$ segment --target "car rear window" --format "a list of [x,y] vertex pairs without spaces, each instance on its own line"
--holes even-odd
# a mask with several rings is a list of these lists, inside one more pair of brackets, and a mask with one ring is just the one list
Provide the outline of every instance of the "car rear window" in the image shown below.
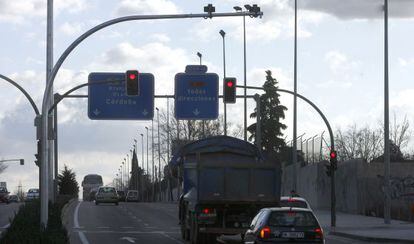
[[32,193],[39,193],[39,190],[37,189],[31,189],[27,192]]
[[272,212],[268,220],[268,225],[271,226],[292,226],[309,227],[318,226],[318,224],[315,218],[311,212],[291,211],[276,211]]
[[280,203],[280,207],[293,207],[304,208],[308,208],[307,204],[305,203],[307,202],[295,200],[281,200]]
[[113,188],[107,187],[103,187],[105,188],[100,188],[99,191],[101,193],[115,193],[115,189]]

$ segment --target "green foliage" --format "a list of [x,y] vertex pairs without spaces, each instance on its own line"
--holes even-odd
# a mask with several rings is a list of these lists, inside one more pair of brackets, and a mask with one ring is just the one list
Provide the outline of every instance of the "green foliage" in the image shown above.
[[59,173],[58,180],[59,194],[64,195],[69,195],[78,196],[79,190],[79,186],[77,181],[76,180],[76,173],[75,173],[65,165],[63,170],[62,171],[60,175]]
[[[276,79],[272,77],[272,73],[269,69],[266,73],[266,80],[263,86],[265,93],[260,96],[260,101],[261,115],[260,113],[262,150],[267,151],[279,152],[285,146],[285,142],[282,137],[283,135],[282,131],[288,127],[280,121],[286,117],[284,113],[287,109],[286,107],[280,104],[279,95],[277,91],[278,87],[277,85],[278,83]],[[255,140],[256,134],[256,123],[252,123],[247,129],[251,134],[249,138],[250,141]],[[254,111],[250,116],[252,118],[257,118],[257,107]]]
[[65,244],[70,242],[66,230],[62,224],[61,217],[61,211],[64,205],[67,201],[67,199],[64,201],[58,201],[54,204],[49,204],[49,220],[47,228],[41,231],[40,222],[40,202],[37,200],[21,205],[18,212],[11,223],[9,228],[3,237],[0,241],[0,244],[29,243],[44,243]]

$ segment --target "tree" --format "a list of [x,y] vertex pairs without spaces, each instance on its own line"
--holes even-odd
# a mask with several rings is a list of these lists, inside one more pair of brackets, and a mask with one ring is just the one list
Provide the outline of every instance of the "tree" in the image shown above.
[[77,181],[76,180],[76,173],[74,172],[65,165],[64,164],[64,168],[58,176],[58,180],[59,194],[66,195],[71,195],[78,196],[79,190],[79,186]]
[[379,156],[381,154],[382,146],[382,131],[379,129],[372,129],[367,126],[359,128],[354,124],[344,131],[340,129],[338,129],[335,136],[336,146],[336,150],[341,161],[342,160],[349,160],[357,158],[361,158],[368,162]]
[[400,124],[399,121],[398,123],[396,114],[394,112],[393,121],[390,125],[390,140],[400,149],[404,149],[407,145],[410,139],[411,133],[411,131],[409,131],[409,122],[407,118],[407,115],[404,116],[404,118]]
[[[279,95],[277,91],[278,86],[277,85],[278,83],[276,79],[272,77],[272,73],[269,69],[266,73],[266,80],[263,86],[265,93],[260,96],[260,104],[261,112],[260,116],[262,149],[268,151],[278,152],[285,147],[285,142],[282,137],[283,135],[282,131],[288,127],[280,121],[286,117],[284,113],[287,109],[286,107],[280,104]],[[252,123],[247,129],[251,134],[249,138],[250,141],[256,140],[256,123]],[[250,116],[252,118],[257,118],[257,107],[254,111]]]

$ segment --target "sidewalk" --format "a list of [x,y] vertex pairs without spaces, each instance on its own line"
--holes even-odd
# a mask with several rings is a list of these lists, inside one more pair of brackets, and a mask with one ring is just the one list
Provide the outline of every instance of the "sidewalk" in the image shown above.
[[411,243],[414,243],[414,223],[395,220],[391,220],[391,224],[388,225],[384,224],[384,219],[382,218],[371,217],[360,215],[349,214],[337,212],[336,219],[336,227],[331,229],[330,222],[330,211],[318,210],[314,210],[316,215],[325,232],[334,235],[343,236],[343,237],[373,242]]

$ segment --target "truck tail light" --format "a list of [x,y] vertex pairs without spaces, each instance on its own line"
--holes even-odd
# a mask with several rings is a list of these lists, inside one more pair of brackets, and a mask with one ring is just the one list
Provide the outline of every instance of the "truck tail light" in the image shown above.
[[203,218],[210,217],[216,217],[216,213],[215,209],[211,208],[203,208],[200,213],[199,216]]
[[267,227],[263,227],[260,232],[260,238],[265,239],[270,238],[271,231],[269,227],[265,226]]

